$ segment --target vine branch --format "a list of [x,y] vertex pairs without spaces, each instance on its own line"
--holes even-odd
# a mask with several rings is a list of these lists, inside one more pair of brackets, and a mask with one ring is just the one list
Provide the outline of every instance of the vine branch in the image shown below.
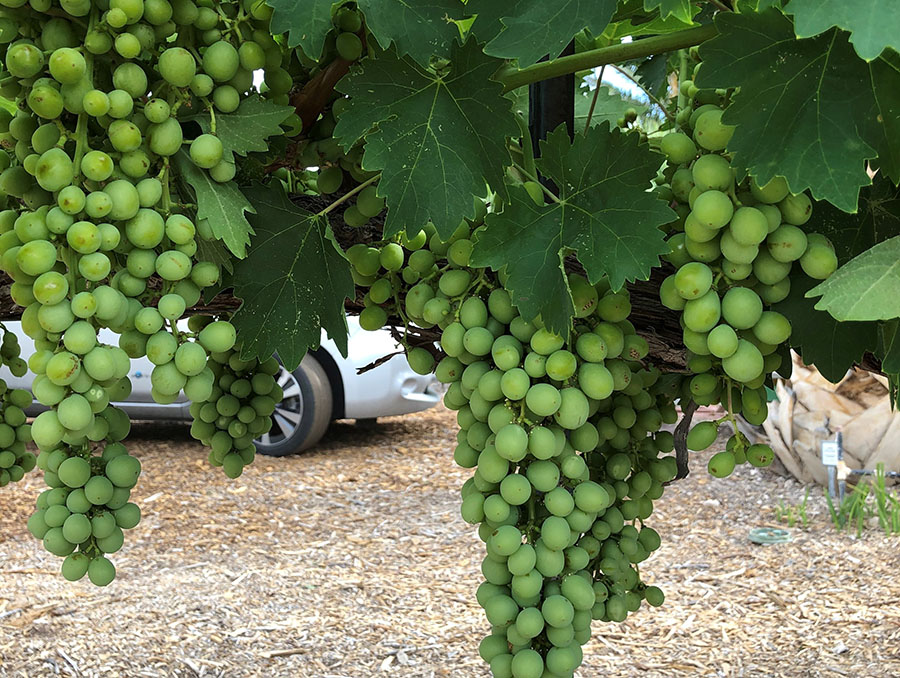
[[684,479],[690,473],[689,464],[689,453],[687,447],[687,436],[689,432],[694,412],[698,409],[696,401],[690,400],[682,407],[682,419],[676,427],[674,433],[676,457],[677,471],[676,480]]
[[733,11],[732,8],[728,7],[725,3],[720,0],[708,0],[708,2],[716,7],[721,11],[729,12]]
[[338,58],[329,64],[308,81],[299,92],[292,94],[290,102],[295,108],[302,121],[304,131],[308,131],[316,121],[332,96],[335,86],[340,79],[349,72],[352,62]]
[[646,57],[697,45],[717,35],[717,30],[714,25],[709,24],[663,35],[591,50],[545,62],[541,62],[520,70],[513,69],[509,72],[502,72],[497,79],[504,85],[504,93],[529,84],[613,63]]
[[659,98],[658,98],[640,82],[627,70],[615,64],[610,65],[619,73],[630,80],[633,84],[639,88],[645,93],[652,103],[654,103],[670,121],[674,121],[675,117],[667,108]]
[[677,110],[680,111],[684,108],[687,102],[687,97],[682,91],[682,85],[684,81],[688,79],[687,76],[688,70],[687,55],[683,49],[679,53],[679,64],[677,86]]
[[379,173],[360,184],[350,191],[349,191],[323,209],[318,214],[318,216],[324,216],[348,200],[348,199],[357,194],[377,180],[382,175]]
[[527,122],[521,114],[517,114],[516,117],[518,125],[520,129],[522,144],[523,165],[526,172],[536,176],[537,172],[535,162],[534,151],[531,137]]
[[533,174],[527,171],[527,170],[516,163],[512,165],[527,178],[537,184],[545,195],[554,203],[559,203],[563,201],[557,196],[541,182],[536,172]]

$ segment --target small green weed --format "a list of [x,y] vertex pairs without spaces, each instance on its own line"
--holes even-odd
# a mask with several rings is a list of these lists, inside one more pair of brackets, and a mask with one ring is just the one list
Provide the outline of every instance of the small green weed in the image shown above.
[[871,518],[877,517],[879,526],[888,536],[900,535],[900,498],[895,491],[887,489],[883,464],[878,464],[874,476],[860,480],[837,506],[826,490],[825,496],[831,520],[838,531],[850,528],[855,530],[857,537],[861,535]]
[[776,519],[780,522],[785,523],[791,528],[795,527],[798,523],[804,529],[808,529],[808,517],[806,508],[810,492],[808,487],[805,492],[803,500],[796,506],[792,506],[785,504],[784,500],[780,501],[778,506],[774,508]]

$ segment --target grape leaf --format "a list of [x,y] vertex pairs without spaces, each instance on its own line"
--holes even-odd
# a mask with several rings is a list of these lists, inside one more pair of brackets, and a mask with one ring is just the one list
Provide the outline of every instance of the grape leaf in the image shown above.
[[[263,152],[269,150],[269,144],[265,141],[268,137],[281,134],[280,124],[295,110],[292,106],[279,105],[269,100],[265,100],[254,94],[244,99],[236,111],[228,114],[217,113],[216,118],[216,129],[215,134],[223,144],[225,158],[233,162],[233,153],[245,156],[252,151]],[[204,133],[212,133],[210,115],[200,114],[188,119],[197,121]]]
[[896,236],[865,251],[841,267],[832,275],[807,293],[809,297],[822,297],[814,307],[818,310],[826,311],[839,321],[854,321],[885,320],[900,317],[900,236]]
[[700,46],[703,63],[697,77],[698,86],[706,88],[741,87],[724,115],[724,121],[737,126],[728,148],[734,153],[735,162],[764,184],[779,174],[786,177],[792,191],[799,192],[809,188],[814,197],[827,200],[846,212],[855,212],[860,187],[870,183],[864,161],[877,155],[873,144],[861,135],[860,112],[872,109],[873,93],[864,84],[868,79],[865,64],[858,59],[844,36],[834,29],[816,38],[796,40],[790,20],[776,10],[769,10],[759,15],[720,13],[715,21],[720,35]]
[[450,57],[452,47],[460,35],[456,22],[471,13],[460,0],[373,0],[359,0],[359,6],[364,11],[367,26],[383,49],[387,49],[392,42],[400,55],[409,55],[422,66],[427,66],[432,55]]
[[[601,85],[600,90],[597,94],[597,101],[591,119],[591,126],[598,125],[605,121],[615,126],[618,119],[623,117],[628,108],[634,108],[640,116],[648,110],[646,106],[629,101],[622,97],[618,91],[606,85]],[[596,91],[582,90],[576,93],[575,110],[575,129],[584,130],[591,105]]]
[[[516,0],[504,3],[506,11],[502,13],[503,30],[485,46],[485,53],[498,57],[518,60],[519,67],[523,68],[533,64],[548,54],[552,57],[558,56],[575,35],[586,28],[596,35],[600,34],[609,23],[617,6],[616,0],[558,0],[554,2],[543,0]],[[475,3],[469,1],[468,6],[477,13],[479,6],[490,3],[496,4],[498,0],[480,0]]]
[[253,212],[253,208],[234,181],[220,183],[213,180],[206,171],[195,166],[184,147],[176,155],[174,159],[179,172],[186,182],[192,187],[196,197],[198,219],[207,219],[214,236],[223,241],[230,251],[241,260],[246,256],[246,247],[250,242],[250,237],[254,232],[244,213]]
[[266,0],[267,4],[274,9],[270,24],[272,35],[287,33],[288,47],[300,46],[304,53],[316,61],[322,56],[326,35],[332,28],[332,12],[333,0]]
[[668,76],[668,54],[657,54],[638,63],[635,75],[640,83],[655,96],[661,99],[665,99],[666,92],[669,85]]
[[504,170],[509,158],[506,146],[507,137],[518,136],[518,126],[511,111],[512,101],[502,96],[502,86],[491,78],[499,62],[484,55],[471,39],[465,46],[454,46],[449,74],[435,74],[422,68],[409,57],[400,57],[392,50],[362,63],[362,68],[340,82],[339,90],[350,96],[348,108],[340,115],[334,134],[347,149],[365,135],[366,142],[362,164],[365,169],[382,171],[377,193],[385,198],[388,208],[384,236],[389,237],[407,228],[414,233],[430,219],[443,239],[449,238],[464,217],[474,217],[473,197],[486,194],[485,181],[502,191]]
[[735,11],[741,13],[758,12],[762,12],[772,7],[780,9],[786,0],[732,0],[732,4]]
[[873,95],[871,109],[860,117],[864,135],[878,151],[878,165],[896,184],[900,182],[900,55],[892,51],[887,51],[867,65],[866,81],[870,84]]
[[840,381],[853,364],[861,360],[865,352],[876,350],[878,343],[878,324],[873,322],[839,322],[826,312],[815,310],[813,301],[804,297],[815,282],[803,276],[792,278],[790,293],[785,300],[775,305],[773,309],[785,315],[792,322],[791,346],[800,353],[807,364],[814,364],[826,379],[835,383]]
[[689,24],[692,23],[693,15],[694,11],[690,0],[644,0],[644,8],[648,11],[658,10],[662,19],[673,16],[679,20]]
[[[628,35],[632,39],[646,35],[660,35],[679,30],[683,30],[695,24],[692,18],[702,11],[696,3],[680,0],[650,0],[657,6],[649,9],[645,9],[645,0],[626,0],[620,3],[610,23],[603,32],[602,37],[608,42],[604,44],[615,44]],[[662,6],[673,7],[682,5],[688,7],[687,17],[683,20],[674,14],[668,14],[664,19],[661,14]],[[601,46],[598,42],[597,47]]]
[[521,315],[529,321],[540,314],[546,326],[566,336],[574,308],[563,266],[563,233],[559,225],[545,220],[546,208],[535,204],[523,188],[515,187],[510,192],[510,202],[500,214],[489,214],[486,218],[486,226],[475,233],[476,246],[470,259],[475,266],[487,266],[499,271],[505,265],[509,276],[505,286]]
[[[648,21],[645,17],[639,17],[612,23],[604,30],[602,37],[610,44],[620,42],[622,38],[628,37],[633,39],[644,36],[656,36],[686,29],[696,24],[689,22],[684,22],[674,17],[663,19],[657,15]],[[697,7],[693,6],[695,14],[699,11]]]
[[900,374],[900,320],[894,319],[881,325],[883,355],[881,367],[886,374]]
[[793,15],[796,35],[802,38],[815,36],[836,27],[850,31],[850,40],[860,57],[868,61],[875,59],[888,47],[900,51],[900,4],[895,0],[855,0],[851,2],[844,0],[792,0],[785,8],[786,12]]
[[348,263],[334,240],[326,217],[299,208],[290,201],[278,183],[272,188],[257,185],[245,191],[256,212],[251,218],[256,232],[248,257],[235,265],[233,281],[235,295],[244,301],[232,320],[243,342],[242,356],[266,358],[276,351],[288,371],[296,368],[309,348],[318,348],[323,327],[334,341],[343,355],[347,356],[347,328],[343,299],[354,296],[355,290]]
[[860,196],[859,211],[855,214],[848,214],[832,206],[826,202],[817,203],[805,228],[810,231],[821,233],[829,238],[833,244],[840,263],[844,263],[878,243],[900,234],[900,190],[884,177],[883,173],[878,173],[873,179],[873,185],[862,189]]
[[222,269],[226,269],[229,273],[233,272],[233,259],[224,245],[221,240],[207,240],[201,237],[196,237],[197,251],[196,258],[200,261],[209,261],[218,265]]
[[492,0],[468,0],[467,8],[475,17],[469,31],[475,36],[480,43],[487,43],[498,35],[504,28],[501,19],[509,13],[509,3]]
[[[462,20],[467,14],[466,5],[458,0],[359,0],[358,5],[365,15],[367,27],[384,50],[392,43],[401,55],[410,55],[422,65],[427,65],[432,55],[449,56],[450,46],[459,36],[459,30],[454,22]],[[288,32],[288,47],[299,45],[308,56],[317,60],[321,57],[328,32],[332,29],[332,0],[266,0],[274,10],[271,22],[272,34]]]
[[541,157],[536,161],[539,171],[559,186],[559,201],[538,207],[522,188],[510,192],[510,201],[500,213],[487,215],[486,226],[476,234],[477,244],[472,256],[473,263],[499,270],[505,266],[509,276],[507,285],[522,315],[528,320],[540,313],[549,328],[561,333],[567,332],[573,308],[562,266],[562,257],[566,248],[575,250],[592,284],[607,276],[613,289],[619,289],[626,280],[645,279],[668,248],[658,227],[673,220],[673,212],[647,189],[660,164],[660,157],[635,135],[612,130],[607,122],[570,141],[564,127],[560,126],[541,143]]

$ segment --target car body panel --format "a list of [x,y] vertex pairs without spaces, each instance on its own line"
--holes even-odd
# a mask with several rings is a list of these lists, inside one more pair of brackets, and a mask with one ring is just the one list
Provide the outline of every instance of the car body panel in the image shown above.
[[[387,330],[372,332],[361,329],[357,317],[348,317],[349,336],[348,341],[348,358],[336,360],[344,386],[344,414],[346,418],[359,419],[405,414],[423,410],[433,406],[441,397],[440,384],[433,375],[419,375],[411,370],[404,354],[395,355],[377,367],[361,374],[356,371],[370,364],[382,357],[400,351],[400,347]],[[323,334],[322,346],[332,357],[341,356],[336,345]]]
[[[427,409],[437,404],[441,397],[441,387],[433,375],[422,376],[413,372],[403,354],[396,355],[380,365],[360,375],[356,371],[386,355],[397,352],[400,348],[387,330],[368,332],[360,328],[356,317],[348,317],[348,357],[344,358],[333,341],[323,331],[320,350],[325,351],[337,367],[341,380],[344,399],[342,413],[345,418],[364,419],[405,414]],[[151,396],[151,373],[154,366],[146,357],[131,360],[132,394],[128,401],[114,404],[124,410],[134,419],[171,419],[190,420],[189,403],[182,392],[173,404],[162,405],[154,402]],[[20,344],[22,357],[27,360],[34,351],[34,341],[22,331],[20,322],[5,322],[5,326],[16,334]],[[14,377],[5,365],[0,368],[0,375],[11,388],[30,389],[33,376],[29,371],[24,377]],[[110,345],[118,345],[118,335],[107,329],[101,329],[98,336],[99,342]],[[45,408],[36,403],[29,414]]]

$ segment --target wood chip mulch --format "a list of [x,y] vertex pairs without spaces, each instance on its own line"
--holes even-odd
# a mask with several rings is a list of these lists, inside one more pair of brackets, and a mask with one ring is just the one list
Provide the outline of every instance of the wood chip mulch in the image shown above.
[[[38,475],[0,491],[0,677],[167,677],[364,678],[381,676],[471,678],[489,675],[476,648],[488,625],[474,598],[483,548],[473,529],[459,518],[457,492],[468,473],[454,467],[451,457],[454,415],[437,408],[424,414],[387,419],[371,430],[338,422],[315,452],[284,459],[260,458],[235,482],[207,466],[204,453],[182,426],[139,425],[129,445],[146,468],[135,494],[145,513],[141,525],[127,534],[125,549],[114,556],[119,578],[106,589],[66,582],[57,574],[59,562],[27,534],[25,523],[40,487]],[[750,528],[776,525],[773,508],[782,500],[795,506],[803,499],[803,487],[766,471],[742,468],[727,480],[710,479],[704,470],[706,455],[698,455],[692,475],[670,487],[649,522],[663,535],[663,546],[642,568],[646,580],[666,590],[666,604],[658,610],[642,609],[620,624],[597,624],[579,676],[586,678],[741,676],[887,677],[900,675],[900,559],[896,541],[872,529],[859,540],[833,530],[819,488],[812,491],[808,506],[810,529],[793,529],[793,542],[763,548],[747,540]]]

